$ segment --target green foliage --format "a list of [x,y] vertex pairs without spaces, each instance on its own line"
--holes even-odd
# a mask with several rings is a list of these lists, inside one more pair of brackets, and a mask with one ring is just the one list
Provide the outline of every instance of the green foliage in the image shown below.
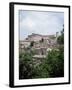
[[32,54],[28,53],[24,53],[26,54],[22,54],[22,57],[20,54],[19,67],[19,79],[28,79],[32,77],[32,67],[33,69],[32,60]]
[[49,76],[49,72],[47,71],[46,64],[42,62],[42,63],[38,65],[38,66],[34,68],[33,77],[34,78],[48,78]]
[[64,44],[64,36],[62,35],[63,36],[59,36],[57,40],[58,43],[60,44]]
[[[44,62],[46,61],[44,61],[40,64],[35,67],[33,63],[33,62],[32,58],[33,60],[32,55],[34,54],[30,53],[24,53],[26,54],[22,54],[20,55],[19,66],[19,79],[25,79],[38,78],[48,78],[49,76],[49,74],[46,67],[46,64]],[[22,55],[22,56],[21,57],[21,55]]]
[[53,49],[53,50],[48,52],[48,54],[44,60],[42,60],[41,64],[40,64],[35,67],[34,64],[32,56],[34,54],[30,53],[26,52],[26,53],[20,55],[19,66],[19,78],[22,79],[26,79],[39,78],[43,78],[58,77],[63,77],[64,75],[64,49],[63,45],[59,47],[59,50]]
[[46,61],[47,67],[49,74],[50,77],[63,77],[64,75],[64,52],[63,54],[62,50],[56,51],[58,50],[52,50],[51,52],[50,50],[47,56]]
[[62,31],[61,30],[61,35],[58,37],[57,42],[60,44],[64,44],[64,27]]

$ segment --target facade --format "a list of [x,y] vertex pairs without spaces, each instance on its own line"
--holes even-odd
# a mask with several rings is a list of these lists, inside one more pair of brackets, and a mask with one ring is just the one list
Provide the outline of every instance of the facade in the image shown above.
[[55,38],[55,35],[43,35],[31,33],[33,34],[29,35],[28,36],[26,39],[26,40],[33,41],[40,41],[43,37],[44,40],[48,40],[52,38],[52,40],[54,36]]
[[[48,51],[55,47],[56,47],[57,43],[57,36],[56,38],[57,35],[58,37],[57,33],[58,34],[57,32],[56,35],[56,36],[55,36],[55,35],[43,35],[31,33],[33,34],[29,35],[28,36],[26,39],[19,42],[19,48],[20,52],[26,52],[24,51],[28,48],[32,48],[30,49],[35,50],[35,55],[46,55]],[[33,45],[31,47],[31,44],[33,41]]]

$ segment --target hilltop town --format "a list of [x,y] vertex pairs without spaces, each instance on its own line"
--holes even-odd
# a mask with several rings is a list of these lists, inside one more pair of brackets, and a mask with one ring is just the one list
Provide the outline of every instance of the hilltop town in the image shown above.
[[64,44],[63,46],[64,42],[63,41],[64,34],[63,32],[60,36],[58,33],[57,31],[55,35],[44,35],[32,33],[31,35],[27,35],[29,36],[23,40],[20,40],[19,43],[19,67],[20,65],[19,69],[20,73],[19,74],[19,79],[37,78],[56,77],[63,77],[64,75],[64,70],[63,72],[64,68],[63,70],[64,66]]
[[31,50],[36,51],[34,53],[34,57],[41,57],[39,58],[43,57],[41,58],[45,57],[45,56],[49,50],[50,50],[57,47],[57,42],[58,32],[56,32],[56,35],[44,35],[32,33],[31,35],[27,35],[29,36],[23,40],[20,40],[19,43],[19,49],[20,53],[25,53],[23,52]]

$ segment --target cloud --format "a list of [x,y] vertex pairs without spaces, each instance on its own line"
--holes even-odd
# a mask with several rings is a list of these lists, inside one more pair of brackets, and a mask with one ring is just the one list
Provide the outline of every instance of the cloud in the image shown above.
[[58,31],[61,31],[63,26],[62,26],[64,23],[64,13],[52,12],[45,12],[31,11],[20,11],[20,39],[25,39],[23,38],[28,37],[26,36],[32,33],[44,34],[45,35],[50,34],[54,34]]

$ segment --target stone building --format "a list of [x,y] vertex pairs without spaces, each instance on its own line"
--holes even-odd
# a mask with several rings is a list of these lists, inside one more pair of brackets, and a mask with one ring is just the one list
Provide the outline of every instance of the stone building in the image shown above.
[[32,48],[31,46],[32,50],[35,50],[35,55],[46,55],[48,51],[55,47],[57,44],[57,36],[56,38],[57,35],[58,37],[57,33],[58,34],[57,32],[56,35],[56,36],[55,36],[55,35],[44,35],[36,34],[32,33],[31,35],[27,35],[29,36],[24,40],[21,41],[20,39],[19,46],[20,52],[24,52],[26,48],[29,48],[32,41],[33,43],[34,41]]
[[56,35],[43,35],[32,33],[31,35],[27,35],[29,36],[25,39],[31,41],[39,41],[43,38],[45,40],[53,39],[55,36]]

